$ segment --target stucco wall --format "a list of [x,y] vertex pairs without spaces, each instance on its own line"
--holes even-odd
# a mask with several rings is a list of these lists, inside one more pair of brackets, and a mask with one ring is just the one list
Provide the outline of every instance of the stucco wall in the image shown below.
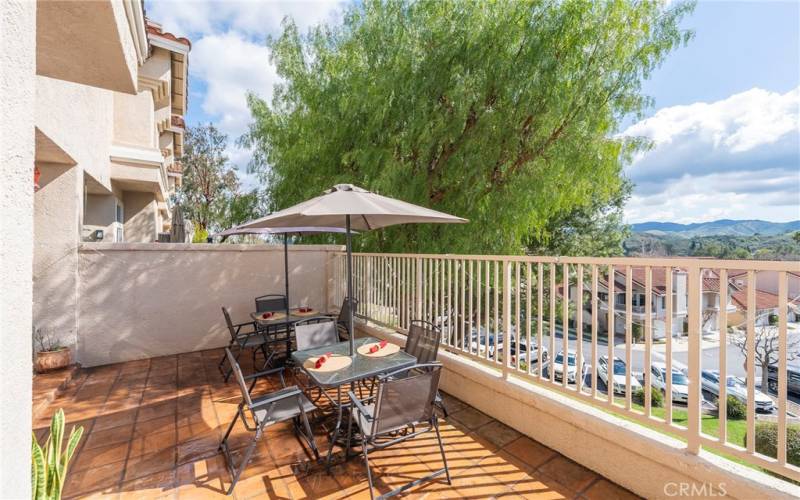
[[114,238],[113,231],[115,225],[116,205],[116,198],[112,195],[105,195],[87,194],[84,210],[83,231],[83,237],[94,241],[93,234],[95,230],[102,229],[104,232],[102,241],[107,242],[113,242]]
[[146,90],[134,95],[119,93],[113,93],[113,142],[118,144],[150,148],[156,148],[156,137],[153,96],[150,91]]
[[[231,306],[234,322],[247,321],[257,295],[284,292],[283,247],[263,245],[120,244],[86,243],[79,250],[78,359],[85,367],[228,345],[229,338],[220,308],[224,305]],[[291,290],[290,305],[306,304],[320,310],[327,309],[327,264],[330,252],[342,250],[336,246],[303,245],[291,248],[289,257]]]
[[0,110],[0,149],[3,153],[0,188],[0,274],[3,282],[0,304],[0,349],[3,359],[0,365],[0,488],[3,498],[30,498],[31,375],[32,365],[31,333],[32,269],[33,221],[33,173],[35,141],[34,115],[35,93],[36,3],[25,0],[4,0],[0,5]]
[[79,242],[80,215],[82,211],[82,173],[78,166],[40,163],[40,189],[35,195],[34,214],[33,284],[34,288],[33,315],[34,326],[47,329],[64,345],[71,346],[75,344],[77,314],[77,249]]
[[38,76],[36,80],[36,126],[74,159],[79,166],[106,188],[110,190],[109,155],[112,135],[113,93],[104,89]]
[[142,192],[125,191],[123,195],[124,213],[124,238],[125,242],[140,243],[154,242],[157,238],[158,227],[157,222],[157,203],[154,193]]

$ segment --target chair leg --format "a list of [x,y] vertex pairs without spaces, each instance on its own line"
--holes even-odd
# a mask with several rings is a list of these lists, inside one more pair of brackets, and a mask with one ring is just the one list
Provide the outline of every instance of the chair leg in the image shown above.
[[226,433],[225,433],[223,438],[218,449],[221,450],[228,444],[226,442],[237,420],[240,416],[242,409],[241,405],[240,405],[236,415],[235,415],[227,429]]
[[[353,411],[348,415],[348,425],[346,441],[345,446],[345,461],[349,460],[350,454],[350,449],[352,433],[353,425]],[[361,432],[363,433],[363,429]]]
[[435,400],[435,405],[439,407],[443,413],[444,418],[448,418],[448,412],[443,400],[443,399],[437,390],[436,402]]
[[434,414],[433,418],[433,422],[435,431],[437,438],[439,447],[443,462],[448,484],[452,484],[448,466],[442,440],[441,437],[438,422],[438,417]]
[[306,413],[302,405],[302,401],[297,401],[301,409],[301,415],[304,428],[307,439],[310,446],[314,454],[316,460],[319,462],[320,458],[319,452],[316,445],[313,433],[310,426]]
[[226,494],[231,495],[235,486],[244,470],[249,462],[262,434],[262,427],[260,424],[256,431],[256,433],[243,458],[239,466],[233,470],[233,476],[231,485]]
[[370,499],[374,500],[373,487],[373,481],[372,479],[368,456],[367,441],[365,436],[362,431],[361,443],[362,447],[364,460],[367,473],[370,493]]

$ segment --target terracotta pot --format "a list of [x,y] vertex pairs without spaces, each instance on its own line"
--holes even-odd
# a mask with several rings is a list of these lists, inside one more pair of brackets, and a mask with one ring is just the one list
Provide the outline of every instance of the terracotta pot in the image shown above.
[[42,373],[67,367],[70,363],[71,357],[69,348],[65,348],[55,351],[41,351],[36,353],[35,367],[36,373]]

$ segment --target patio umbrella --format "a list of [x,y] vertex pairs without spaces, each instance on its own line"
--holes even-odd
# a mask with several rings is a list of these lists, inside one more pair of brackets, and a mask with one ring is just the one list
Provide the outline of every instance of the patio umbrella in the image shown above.
[[352,290],[352,255],[351,230],[366,231],[398,224],[413,223],[467,223],[465,219],[376,194],[350,184],[338,184],[322,195],[256,220],[242,224],[242,228],[322,227],[344,229],[346,233],[347,263],[347,289],[349,305],[348,330],[350,341],[350,356],[355,354],[354,342]]
[[223,237],[246,234],[265,234],[270,235],[283,234],[284,252],[285,290],[286,298],[286,314],[288,319],[290,314],[289,293],[288,254],[288,238],[289,234],[315,233],[345,233],[344,229],[333,227],[309,227],[257,228],[246,228],[240,225],[228,229],[212,235],[215,237]]
[[185,224],[181,207],[178,203],[174,205],[172,213],[172,220],[170,230],[170,242],[177,243],[181,243],[185,242]]

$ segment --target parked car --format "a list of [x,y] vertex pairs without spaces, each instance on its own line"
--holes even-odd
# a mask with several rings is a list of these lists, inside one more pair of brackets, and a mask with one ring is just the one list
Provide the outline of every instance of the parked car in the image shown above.
[[[537,344],[532,342],[532,346],[529,350],[524,338],[518,345],[516,341],[512,339],[510,346],[509,346],[512,357],[512,363],[522,362],[527,363],[530,358],[529,368],[534,372],[538,366],[538,352],[539,348]],[[548,359],[548,349],[542,346],[542,364],[545,365]]]
[[[726,388],[727,394],[734,397],[744,404],[747,405],[747,391],[746,382],[741,378],[730,375],[726,377]],[[719,371],[715,370],[702,370],[701,376],[702,384],[702,388],[718,398],[720,390],[719,385],[720,380]],[[755,390],[755,411],[762,412],[768,413],[774,410],[774,404],[772,399],[761,391]]]
[[[671,399],[674,402],[688,403],[688,380],[685,374],[673,367],[671,375],[672,389]],[[660,362],[655,362],[651,364],[651,386],[660,390],[666,397],[666,392],[667,370],[665,364]]]
[[[626,390],[626,374],[627,368],[625,362],[621,359],[617,357],[613,357],[613,370],[612,383],[610,384],[608,378],[608,356],[602,356],[598,361],[597,370],[599,378],[615,393],[624,394]],[[632,372],[631,377],[631,390],[632,392],[641,387],[640,383]]]
[[[788,392],[793,393],[800,394],[800,365],[794,365],[792,366],[787,366],[787,386]],[[768,388],[770,392],[777,394],[778,390],[778,365],[770,365],[768,368]]]
[[[567,352],[566,361],[567,383],[575,383],[576,379],[576,376],[583,376],[586,372],[586,364],[582,360],[581,367],[577,366],[576,354],[573,352]],[[549,377],[549,369],[552,365],[554,372],[554,379],[558,381],[563,381],[564,361],[565,357],[563,351],[559,351],[548,367],[544,374]]]

